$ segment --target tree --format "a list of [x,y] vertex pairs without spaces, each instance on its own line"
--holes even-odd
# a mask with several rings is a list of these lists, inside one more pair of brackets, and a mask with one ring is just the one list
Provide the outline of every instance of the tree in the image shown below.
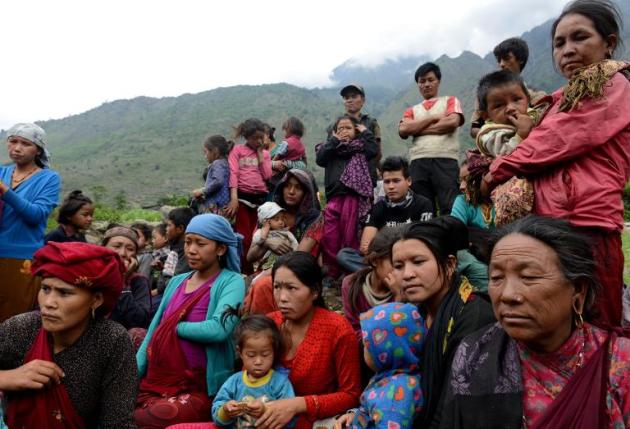
[[95,185],[90,188],[92,192],[94,198],[94,202],[97,203],[101,203],[103,199],[103,198],[106,194],[107,191],[104,185]]
[[121,190],[115,195],[114,200],[114,205],[117,210],[124,210],[127,208],[128,204],[127,198],[125,192],[126,191]]

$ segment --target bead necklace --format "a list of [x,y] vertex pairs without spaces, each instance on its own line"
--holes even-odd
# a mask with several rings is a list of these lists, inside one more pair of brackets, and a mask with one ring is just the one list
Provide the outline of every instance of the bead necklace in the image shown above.
[[[571,367],[570,370],[572,373],[572,377],[576,371],[582,367],[584,363],[584,355],[586,339],[586,333],[582,330],[580,350],[576,361]],[[539,378],[535,371],[529,371],[543,390],[547,396],[555,400],[560,391],[554,392],[550,390],[546,387],[544,382]],[[524,414],[523,417],[523,428],[528,428],[527,420]]]
[[[580,350],[578,354],[576,362],[569,368],[569,371],[574,375],[576,371],[582,367],[584,362],[585,336],[586,335],[582,335],[581,341]],[[548,396],[555,400],[556,397],[559,392],[554,392],[549,390],[535,372],[532,372],[532,374],[539,384],[543,389]]]
[[14,176],[16,176],[16,170],[13,171],[12,176],[12,181],[11,179],[12,187],[14,188],[20,184],[29,177],[40,168],[36,165],[35,167],[22,177],[22,178],[18,179]]

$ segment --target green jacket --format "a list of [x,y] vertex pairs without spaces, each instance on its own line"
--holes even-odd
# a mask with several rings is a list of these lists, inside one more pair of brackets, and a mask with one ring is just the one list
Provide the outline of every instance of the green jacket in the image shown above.
[[[208,395],[212,396],[216,394],[220,387],[234,371],[235,349],[232,333],[238,321],[236,317],[227,318],[224,325],[221,321],[221,316],[227,306],[235,308],[243,302],[245,291],[244,280],[240,274],[229,270],[223,269],[215,281],[211,289],[209,305],[206,320],[202,322],[180,322],[177,327],[178,337],[204,344],[206,349],[207,363],[206,372]],[[148,366],[147,353],[147,347],[158,325],[167,306],[177,289],[191,273],[184,273],[171,279],[164,293],[163,298],[149,327],[146,336],[139,349],[136,356],[140,378],[145,375]]]

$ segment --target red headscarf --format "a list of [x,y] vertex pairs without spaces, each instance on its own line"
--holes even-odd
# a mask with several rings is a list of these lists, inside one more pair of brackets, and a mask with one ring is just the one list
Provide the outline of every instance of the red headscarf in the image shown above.
[[93,290],[98,290],[102,292],[104,301],[102,307],[106,314],[111,312],[122,290],[125,268],[119,256],[111,249],[91,244],[80,242],[70,242],[64,243],[50,242],[34,254],[31,269],[33,275],[46,278],[54,277],[75,286]]

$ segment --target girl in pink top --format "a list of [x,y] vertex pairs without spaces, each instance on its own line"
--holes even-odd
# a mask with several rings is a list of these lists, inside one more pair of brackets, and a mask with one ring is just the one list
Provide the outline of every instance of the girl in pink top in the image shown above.
[[243,236],[242,272],[246,274],[252,274],[252,268],[246,261],[245,257],[249,249],[254,231],[257,225],[257,207],[265,202],[268,190],[265,181],[269,179],[272,175],[271,161],[269,152],[262,148],[265,130],[263,122],[251,117],[236,127],[236,138],[241,137],[245,140],[245,144],[236,146],[230,153],[228,160],[230,171],[229,187],[230,191],[230,202],[227,207],[226,214],[231,217],[236,216],[235,230]]

